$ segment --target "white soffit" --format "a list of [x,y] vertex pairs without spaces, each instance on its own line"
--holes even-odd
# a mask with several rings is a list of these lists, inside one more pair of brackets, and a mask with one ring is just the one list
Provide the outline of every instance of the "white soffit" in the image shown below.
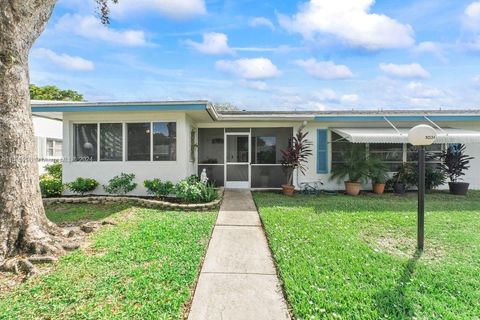
[[[409,129],[399,128],[398,131],[393,128],[332,128],[331,130],[350,142],[355,143],[408,143],[408,133]],[[460,129],[447,128],[445,129],[435,129],[437,133],[437,137],[434,142],[437,144],[460,143],[480,143],[480,131]]]

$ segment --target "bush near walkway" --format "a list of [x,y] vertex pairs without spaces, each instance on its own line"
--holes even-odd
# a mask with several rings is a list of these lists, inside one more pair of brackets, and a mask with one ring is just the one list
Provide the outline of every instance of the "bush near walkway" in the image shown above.
[[288,198],[272,193],[255,193],[254,195],[284,287],[295,318],[303,319],[478,319],[480,314],[480,232],[480,191],[474,191],[465,197],[454,196],[443,193],[435,193],[426,195],[426,235],[425,252],[420,256],[415,255],[416,237],[416,193],[399,196],[388,194],[382,196],[364,195],[354,198],[346,196],[299,196]]

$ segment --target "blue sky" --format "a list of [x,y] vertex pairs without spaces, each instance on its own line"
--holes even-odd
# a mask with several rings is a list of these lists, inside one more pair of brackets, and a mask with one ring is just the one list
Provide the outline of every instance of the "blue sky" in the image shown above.
[[219,103],[229,102],[244,109],[283,110],[396,109],[478,108],[480,104],[480,1],[424,0],[381,1],[365,0],[258,1],[242,0],[120,0],[119,5],[112,5],[111,25],[102,27],[96,14],[93,0],[59,0],[46,30],[35,44],[30,57],[31,82],[40,85],[51,84],[80,91],[90,101],[188,100],[205,99]]

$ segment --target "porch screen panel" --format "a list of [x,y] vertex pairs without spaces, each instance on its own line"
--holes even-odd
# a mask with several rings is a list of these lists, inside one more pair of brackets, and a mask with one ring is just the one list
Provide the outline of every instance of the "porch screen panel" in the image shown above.
[[224,173],[224,165],[198,165],[198,174],[199,178],[202,172],[204,168],[205,169],[206,169],[208,180],[209,183],[213,183],[216,187],[224,186],[224,180],[225,182]]
[[224,128],[205,129],[201,128],[198,131],[198,160],[199,164],[224,164]]
[[251,188],[280,188],[282,184],[286,183],[286,175],[281,166],[282,156],[281,151],[288,147],[289,140],[293,135],[293,127],[287,127],[285,128],[252,128],[251,133]]
[[151,132],[150,123],[127,123],[127,161],[150,161],[150,142]]
[[281,185],[286,183],[287,179],[286,174],[281,166],[252,166],[251,171],[252,178],[252,182],[251,184],[252,188],[281,188]]
[[98,126],[95,122],[95,124],[74,124],[74,148],[73,146],[74,160],[77,161],[97,161],[98,157],[97,148],[97,140]]
[[100,123],[100,161],[123,161],[123,143],[122,139],[123,133],[123,125],[120,123]]

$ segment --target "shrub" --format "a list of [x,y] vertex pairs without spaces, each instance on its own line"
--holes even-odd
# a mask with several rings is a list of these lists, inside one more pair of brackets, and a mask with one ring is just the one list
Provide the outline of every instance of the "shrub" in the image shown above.
[[176,184],[174,190],[177,198],[183,201],[191,203],[203,203],[212,201],[218,198],[218,193],[213,184],[206,184],[199,182],[197,177],[193,178],[192,176],[180,181]]
[[463,180],[461,177],[465,175],[464,171],[470,169],[469,162],[475,158],[465,154],[466,148],[465,144],[454,144],[456,145],[451,145],[444,151],[440,157],[442,161],[441,166],[442,169],[446,174],[449,178],[451,182],[457,182],[458,179]]
[[99,184],[95,179],[78,177],[78,178],[71,182],[66,185],[69,190],[75,193],[77,193],[83,195],[87,192],[90,192],[96,189]]
[[121,174],[114,177],[110,180],[109,180],[108,184],[103,186],[104,190],[108,193],[113,194],[124,195],[130,192],[136,188],[137,184],[133,182],[135,176],[136,175],[132,174],[121,173]]
[[45,165],[44,169],[49,175],[57,179],[62,180],[62,163],[58,162],[53,162],[55,163]]
[[201,201],[202,191],[202,186],[205,186],[200,182],[193,182],[188,178],[180,181],[175,185],[175,193],[178,199],[188,202],[196,203]]
[[64,187],[61,180],[49,174],[45,174],[41,176],[40,181],[40,187],[42,195],[42,196],[47,197],[61,196]]
[[144,185],[147,190],[147,193],[155,195],[157,197],[163,197],[173,192],[174,186],[172,182],[168,181],[162,182],[161,179],[154,179],[152,180],[146,180],[144,181]]
[[213,201],[217,199],[219,195],[217,190],[213,184],[206,184],[208,185],[204,185],[204,187],[202,191],[202,196],[201,201],[204,202],[204,203]]

